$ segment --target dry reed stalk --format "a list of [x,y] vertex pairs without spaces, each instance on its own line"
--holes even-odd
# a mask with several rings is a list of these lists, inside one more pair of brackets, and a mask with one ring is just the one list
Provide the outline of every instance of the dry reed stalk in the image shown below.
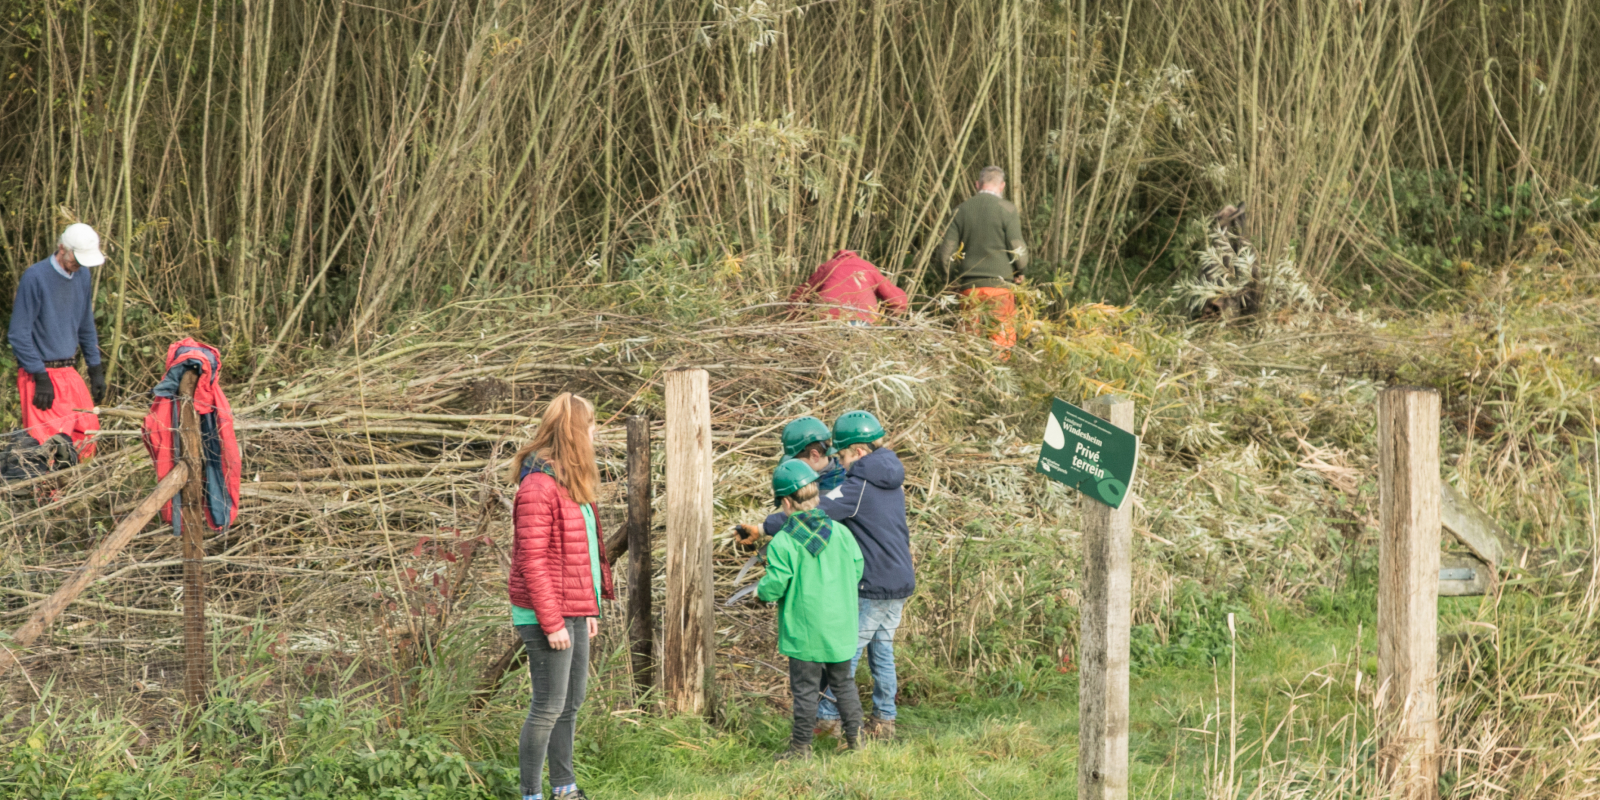
[[[990,161],[1006,164],[1043,274],[1082,294],[1149,288],[1116,264],[1144,226],[1184,227],[1226,202],[1249,201],[1259,249],[1273,260],[1293,255],[1314,282],[1375,270],[1407,295],[1434,290],[1440,277],[1387,244],[1406,208],[1398,180],[1425,173],[1437,192],[1506,202],[1506,230],[1488,245],[1508,248],[1524,228],[1523,207],[1562,226],[1570,188],[1600,182],[1594,127],[1600,98],[1581,89],[1600,56],[1579,44],[1600,33],[1600,8],[1573,0],[1542,0],[1521,10],[1381,4],[1354,14],[1340,5],[1304,4],[1270,15],[1231,0],[1119,4],[1120,18],[1084,5],[1058,8],[1005,0],[966,0],[932,9],[908,3],[774,4],[722,12],[685,1],[596,7],[560,0],[513,7],[469,0],[428,4],[412,16],[370,6],[291,0],[222,9],[120,0],[68,8],[27,0],[4,46],[18,88],[0,100],[4,174],[20,192],[0,230],[12,273],[43,254],[59,229],[58,211],[99,225],[112,249],[115,290],[108,336],[115,374],[142,374],[159,355],[141,349],[178,328],[220,333],[256,379],[286,362],[285,348],[314,332],[344,343],[397,309],[665,268],[651,248],[692,241],[702,252],[675,267],[727,265],[747,287],[777,290],[839,245],[861,248],[912,288],[930,292],[944,279],[928,256],[974,168]],[[100,46],[91,32],[108,23],[123,34]],[[1517,35],[1525,18],[1541,35]],[[943,33],[963,29],[970,48]]]

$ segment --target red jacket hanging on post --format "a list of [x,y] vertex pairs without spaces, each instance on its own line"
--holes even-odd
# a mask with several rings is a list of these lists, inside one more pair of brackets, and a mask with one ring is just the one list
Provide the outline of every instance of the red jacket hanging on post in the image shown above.
[[[224,530],[236,520],[239,508],[241,461],[231,408],[220,386],[220,352],[212,346],[187,338],[171,345],[167,357],[167,373],[153,390],[151,410],[143,420],[143,441],[155,465],[158,480],[167,475],[181,455],[181,440],[177,432],[179,424],[179,390],[184,373],[190,369],[198,371],[194,402],[201,429],[204,491],[208,525],[215,530]],[[163,521],[172,522],[175,509],[181,515],[181,502],[176,498],[162,507]]]
[[852,251],[839,249],[831,259],[817,268],[804,284],[797,288],[790,298],[791,303],[804,302],[832,306],[823,312],[834,318],[870,324],[877,321],[880,300],[893,313],[905,313],[909,308],[907,295],[870,263]]

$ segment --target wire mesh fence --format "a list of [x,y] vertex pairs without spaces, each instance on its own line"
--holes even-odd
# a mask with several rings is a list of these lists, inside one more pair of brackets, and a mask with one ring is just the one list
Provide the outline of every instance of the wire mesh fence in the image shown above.
[[[505,676],[519,680],[520,659],[496,665],[514,644],[504,586],[509,563],[511,490],[503,475],[503,446],[460,447],[439,461],[429,484],[412,478],[366,479],[359,468],[303,482],[301,487],[260,488],[265,480],[245,483],[247,517],[226,532],[207,531],[204,556],[205,628],[184,613],[190,586],[181,538],[158,520],[149,523],[21,658],[7,703],[34,703],[46,695],[78,706],[115,705],[144,720],[152,734],[178,722],[189,703],[185,681],[204,675],[204,695],[233,694],[243,686],[289,704],[372,684],[386,686],[385,698],[399,701],[417,668],[446,661],[477,689],[495,689]],[[89,496],[69,484],[121,473],[118,449],[80,476],[63,477],[53,500],[42,506],[29,490],[6,496],[3,506],[12,519],[0,583],[0,612],[8,629],[29,616],[59,587],[150,484],[133,477],[126,482],[142,487]],[[718,621],[745,682],[759,692],[775,691],[783,675],[772,653],[770,610],[753,605],[719,610]],[[591,656],[609,671],[602,682],[623,697],[639,699],[628,658],[625,610],[632,590],[620,560],[613,571],[616,593]],[[601,529],[609,540],[624,530],[626,504],[622,452],[602,446]],[[659,559],[650,586],[659,609],[664,589]],[[274,431],[263,436],[294,443],[300,436]]]
[[[182,540],[158,520],[149,524],[60,615],[52,629],[21,654],[10,700],[29,703],[47,692],[69,703],[132,705],[162,719],[190,704],[188,694],[198,685],[202,694],[245,678],[269,681],[280,698],[319,694],[415,666],[448,636],[480,635],[483,666],[494,657],[510,622],[504,608],[504,580],[509,533],[508,494],[496,475],[479,472],[424,496],[437,510],[422,512],[402,504],[423,494],[411,483],[380,498],[342,491],[330,503],[301,490],[271,500],[296,511],[292,519],[250,520],[224,533],[209,531],[201,561],[185,557]],[[22,523],[11,525],[0,583],[0,611],[9,629],[30,616],[83,564],[84,554],[121,520],[118,514],[94,513],[105,506],[130,505],[110,498],[47,506],[57,513],[38,515],[34,496],[25,492],[5,499],[6,510]],[[607,530],[621,530],[620,482],[604,485],[601,521]],[[350,504],[400,506],[387,520],[373,516],[350,526]],[[204,617],[184,614],[195,583],[195,566],[203,567]]]

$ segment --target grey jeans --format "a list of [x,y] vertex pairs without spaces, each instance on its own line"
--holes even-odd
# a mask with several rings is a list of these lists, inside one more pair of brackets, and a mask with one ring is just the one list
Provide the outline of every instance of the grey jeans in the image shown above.
[[850,670],[851,662],[825,663],[806,661],[790,658],[789,669],[793,713],[791,743],[798,747],[808,747],[812,743],[821,691],[826,687],[831,687],[838,697],[838,708],[841,713],[843,731],[848,741],[855,741],[861,727],[863,714],[856,685]]
[[539,624],[515,626],[528,654],[532,693],[529,712],[522,726],[519,743],[519,755],[522,795],[542,794],[541,775],[548,754],[551,786],[569,785],[576,782],[573,759],[576,714],[585,696],[590,643],[586,618],[570,617],[564,621],[572,643],[570,648],[558,651],[551,648]]

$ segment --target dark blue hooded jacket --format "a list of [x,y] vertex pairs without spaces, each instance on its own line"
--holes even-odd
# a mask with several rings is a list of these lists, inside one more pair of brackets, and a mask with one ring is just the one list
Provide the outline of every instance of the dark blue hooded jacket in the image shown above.
[[859,589],[859,597],[871,599],[901,599],[909,597],[916,586],[910,548],[906,501],[903,486],[906,471],[897,456],[890,448],[881,447],[850,465],[843,485],[822,495],[819,506],[831,518],[844,524],[854,535],[864,557],[864,573]]

